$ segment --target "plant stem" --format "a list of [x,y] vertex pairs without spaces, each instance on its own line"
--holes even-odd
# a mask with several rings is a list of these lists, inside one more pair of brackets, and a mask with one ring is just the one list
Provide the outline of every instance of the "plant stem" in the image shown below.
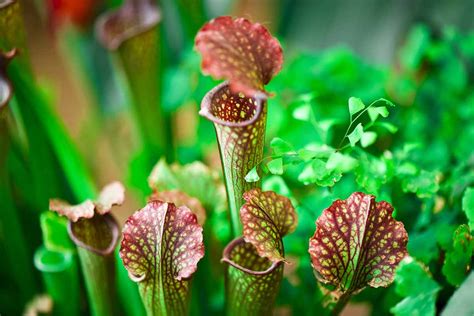
[[90,304],[92,315],[99,316],[116,315],[115,307],[116,305],[115,292],[115,258],[113,254],[103,256],[99,255],[78,246],[78,252],[85,281],[88,296],[88,300]]
[[383,98],[381,98],[374,101],[358,114],[353,120],[352,115],[351,113],[350,118],[350,123],[345,133],[338,146],[337,152],[338,150],[338,152],[342,150],[341,146],[348,135],[353,125],[364,113],[368,111],[368,109],[374,105],[379,102],[388,102],[386,103],[390,102]]
[[[244,204],[243,194],[251,189],[260,187],[260,181],[254,182],[246,182],[245,177],[250,170],[262,160],[267,114],[267,99],[258,97],[247,99],[244,95],[231,92],[228,83],[224,82],[208,92],[202,101],[200,114],[214,123],[225,181],[234,237],[241,236],[242,228],[240,221],[240,207]],[[222,107],[222,100],[235,100],[235,103],[229,102],[227,107]]]
[[36,251],[34,259],[35,266],[42,274],[47,292],[51,297],[53,301],[53,315],[79,315],[79,277],[76,262],[73,253],[69,251],[53,251],[46,249],[43,245]]
[[352,294],[351,292],[347,292],[343,294],[342,295],[339,299],[334,307],[331,312],[331,314],[335,316],[340,314],[344,308],[350,300]]

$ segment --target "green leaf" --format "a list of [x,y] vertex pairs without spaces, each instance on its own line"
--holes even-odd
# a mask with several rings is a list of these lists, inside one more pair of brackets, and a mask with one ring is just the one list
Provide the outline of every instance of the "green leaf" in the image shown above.
[[275,175],[282,175],[283,173],[283,159],[281,158],[276,158],[278,159],[274,159],[267,163],[267,166],[270,172],[271,173]]
[[316,222],[316,231],[310,240],[309,249],[313,268],[319,281],[333,285],[343,294],[356,292],[364,288],[368,285],[374,287],[387,286],[393,281],[395,270],[398,264],[407,254],[406,247],[408,236],[402,223],[394,220],[392,216],[393,208],[390,204],[384,201],[375,203],[375,197],[363,193],[355,192],[346,200],[336,200],[329,208],[325,209]]
[[280,138],[276,137],[275,139],[274,137],[270,143],[271,148],[274,155],[282,155],[290,152],[294,152],[294,149],[292,145]]
[[245,181],[250,182],[256,182],[260,180],[260,177],[257,170],[257,166],[255,166],[249,171],[245,177]]
[[326,187],[327,186],[332,186],[341,179],[342,175],[341,173],[335,170],[328,170],[326,167],[326,162],[320,159],[315,159],[308,163],[298,177],[299,181],[306,185],[314,183],[320,186]]
[[384,129],[388,131],[388,132],[393,134],[397,132],[398,131],[398,127],[391,123],[387,122],[376,122],[375,121],[374,126],[379,126]]
[[185,206],[177,208],[174,204],[170,204],[159,201],[151,201],[145,207],[128,218],[123,229],[123,237],[120,249],[120,256],[132,280],[138,283],[141,297],[149,315],[183,315],[187,314],[190,296],[189,290],[190,286],[190,278],[197,268],[197,264],[204,255],[204,248],[202,232],[202,228],[197,222],[197,217]]
[[311,160],[315,158],[329,158],[329,157],[335,150],[332,148],[326,145],[312,144],[308,144],[305,148],[298,150],[298,157],[305,161]]
[[402,187],[405,192],[411,192],[416,193],[417,196],[421,198],[429,197],[436,193],[439,189],[438,173],[434,171],[421,170],[417,175],[413,176],[405,177],[402,182]]
[[348,136],[351,145],[353,148],[360,139],[361,139],[363,134],[364,134],[363,127],[361,123],[360,122]]
[[365,106],[361,99],[353,97],[350,97],[348,101],[349,112],[351,116],[356,113],[364,109],[365,107]]
[[415,261],[410,256],[401,262],[396,272],[396,276],[395,281],[396,285],[395,289],[396,293],[405,298],[389,310],[397,316],[411,316],[413,315],[434,316],[436,312],[435,304],[437,295],[440,289],[440,287],[431,277],[427,268]]
[[302,121],[308,121],[310,120],[312,111],[311,106],[310,104],[306,103],[307,104],[303,104],[297,107],[293,110],[292,115],[295,119]]
[[243,224],[243,231],[245,241],[254,245],[258,253],[262,257],[267,257],[273,262],[284,261],[282,238],[296,229],[297,222],[297,218],[294,207],[289,199],[270,191],[263,192],[259,189],[254,189],[243,194],[246,202],[242,207],[240,213],[241,220]]
[[67,219],[53,212],[49,211],[46,211],[40,214],[40,222],[44,245],[47,250],[60,252],[63,251],[73,251],[75,248],[74,244],[72,243],[67,231]]
[[389,113],[386,107],[384,106],[380,107],[372,107],[368,108],[368,114],[372,122],[375,122],[379,115],[385,118],[386,117],[388,117]]
[[[148,181],[150,188],[155,191],[163,191],[178,190],[192,197],[197,198],[202,205],[208,212],[215,211],[220,211],[227,210],[227,206],[226,195],[224,185],[216,172],[200,162],[194,162],[190,164],[182,165],[176,164],[168,165],[164,159],[161,159],[155,166],[150,174]],[[188,180],[193,178],[193,182]]]
[[474,230],[474,187],[470,187],[465,190],[462,200],[462,208],[466,215],[468,219],[471,230]]
[[369,146],[374,143],[377,137],[377,134],[374,132],[370,131],[368,132],[364,132],[360,140],[361,144],[362,147],[365,148]]
[[335,153],[332,153],[327,162],[325,166],[329,170],[334,170],[338,172],[343,173],[353,170],[358,164],[358,161],[350,156],[349,155],[345,155],[338,152],[333,152]]
[[471,259],[473,255],[474,247],[474,238],[470,233],[469,227],[466,225],[460,225],[456,230],[453,235],[452,248],[446,252],[444,264],[442,268],[442,271],[450,285],[458,286],[462,283],[468,274],[470,266]]

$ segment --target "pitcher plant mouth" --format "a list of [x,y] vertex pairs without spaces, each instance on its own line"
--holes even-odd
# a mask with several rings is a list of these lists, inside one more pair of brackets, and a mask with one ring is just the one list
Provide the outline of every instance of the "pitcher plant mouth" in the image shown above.
[[243,93],[236,93],[231,91],[229,82],[225,81],[212,89],[205,95],[201,103],[201,107],[199,114],[216,124],[231,127],[243,127],[251,125],[259,119],[263,112],[263,111],[267,97],[264,93],[257,93],[252,97],[245,96]]
[[[13,94],[13,88],[11,83],[8,78],[6,73],[6,69],[11,60],[17,55],[18,51],[17,49],[13,49],[5,52],[0,52],[0,110],[7,105],[11,98]],[[0,3],[1,8],[2,3]]]
[[115,50],[119,48],[123,42],[149,30],[156,26],[161,20],[161,12],[158,7],[148,0],[127,0],[121,8],[105,13],[98,18],[95,29],[96,35],[100,42],[109,50]]
[[[224,250],[221,262],[226,263],[235,268],[253,276],[262,276],[271,274],[284,264],[284,261],[273,262],[267,258],[259,255],[256,249],[252,244],[245,241],[243,237],[239,237],[229,243]],[[246,255],[247,262],[243,261],[242,253]]]
[[76,222],[68,221],[68,232],[70,237],[77,246],[85,249],[101,256],[107,256],[113,253],[118,243],[120,233],[118,224],[115,218],[110,214],[101,215],[97,214],[90,218],[82,218]]

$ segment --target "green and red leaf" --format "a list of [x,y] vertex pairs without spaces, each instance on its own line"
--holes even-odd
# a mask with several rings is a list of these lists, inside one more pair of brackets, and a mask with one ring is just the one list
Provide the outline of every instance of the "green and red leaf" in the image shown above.
[[315,234],[310,240],[309,251],[316,276],[321,282],[334,285],[343,293],[354,293],[369,285],[373,287],[387,286],[393,281],[395,269],[400,261],[407,255],[406,246],[408,238],[403,224],[392,217],[393,207],[385,201],[375,202],[375,196],[357,192],[351,195],[347,200],[336,200],[329,208],[325,209],[316,222],[317,228]]
[[240,215],[243,226],[243,232],[245,241],[254,245],[258,253],[262,257],[266,257],[274,262],[284,261],[282,238],[296,229],[297,221],[297,217],[293,205],[289,199],[274,192],[270,191],[263,192],[259,189],[253,189],[244,194],[245,203],[240,210]]
[[120,255],[124,265],[132,279],[139,283],[140,294],[149,314],[178,315],[185,315],[188,308],[189,292],[189,279],[196,270],[198,261],[204,256],[204,248],[202,232],[202,227],[198,224],[196,215],[191,212],[187,207],[177,207],[173,204],[157,201],[151,201],[145,207],[128,218],[123,229],[123,239],[121,244]]
[[257,93],[264,92],[264,87],[281,69],[283,61],[282,49],[278,40],[274,38],[264,26],[258,23],[251,23],[248,19],[240,18],[234,19],[228,16],[223,16],[212,20],[204,25],[198,33],[195,39],[195,47],[202,55],[202,71],[216,78],[229,80],[233,92],[241,92],[248,96],[253,96]]

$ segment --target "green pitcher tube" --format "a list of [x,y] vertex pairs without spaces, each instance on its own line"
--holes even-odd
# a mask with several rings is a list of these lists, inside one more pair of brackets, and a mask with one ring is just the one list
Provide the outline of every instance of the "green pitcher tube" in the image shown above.
[[79,283],[78,270],[74,258],[73,252],[67,251],[51,251],[42,246],[35,252],[34,259],[35,266],[41,273],[47,292],[50,296],[53,302],[53,315],[79,315]]

